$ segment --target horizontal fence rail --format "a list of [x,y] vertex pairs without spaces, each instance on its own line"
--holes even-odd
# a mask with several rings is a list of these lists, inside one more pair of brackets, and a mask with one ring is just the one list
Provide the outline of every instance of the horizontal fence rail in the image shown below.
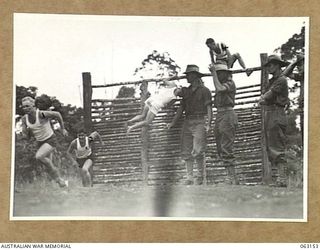
[[[91,104],[91,118],[93,129],[99,132],[107,146],[102,147],[95,143],[94,164],[94,183],[101,183],[126,184],[145,180],[141,160],[141,129],[134,130],[127,136],[125,122],[141,112],[141,103],[139,98],[122,98],[120,99],[92,99]],[[237,88],[235,111],[238,116],[238,125],[234,148],[234,152],[236,159],[236,172],[239,178],[240,184],[254,185],[261,183],[262,179],[261,120],[261,109],[256,104],[261,94],[260,85],[252,85]],[[149,136],[148,151],[148,183],[152,185],[181,183],[186,177],[186,169],[180,157],[180,136],[183,118],[180,120],[174,128],[168,130],[166,125],[171,122],[179,105],[179,99],[173,105],[160,111],[151,124],[148,129]],[[212,129],[208,134],[207,139],[208,145],[206,155],[206,166],[207,184],[222,183],[226,177],[225,166],[218,164],[215,140]],[[210,127],[214,129],[214,118]],[[213,110],[213,119],[217,111]]]

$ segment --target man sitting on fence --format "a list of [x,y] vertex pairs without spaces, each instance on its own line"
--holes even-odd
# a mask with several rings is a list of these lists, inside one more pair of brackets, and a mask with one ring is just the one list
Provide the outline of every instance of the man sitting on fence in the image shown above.
[[28,96],[22,99],[22,106],[23,110],[26,114],[22,118],[22,133],[24,137],[28,137],[32,131],[32,133],[38,143],[38,149],[35,156],[37,160],[38,160],[46,166],[48,172],[52,179],[56,181],[60,187],[66,187],[68,184],[68,182],[61,178],[58,169],[54,165],[51,158],[51,154],[54,150],[57,144],[57,139],[55,134],[51,126],[51,120],[53,119],[58,121],[60,125],[63,136],[67,136],[68,134],[64,127],[64,123],[60,113],[53,111],[45,111],[36,109],[35,105],[35,101],[32,97]]
[[234,62],[238,61],[240,65],[246,72],[247,76],[250,76],[252,72],[251,70],[247,69],[245,64],[240,54],[239,53],[231,54],[231,53],[228,48],[224,43],[216,43],[213,38],[209,38],[206,40],[206,44],[209,49],[209,51],[211,59],[211,63],[214,64],[223,64],[225,65],[229,68],[233,68]]
[[78,165],[81,170],[81,175],[82,183],[84,187],[93,186],[93,169],[92,148],[92,144],[94,140],[98,138],[100,142],[101,145],[105,145],[104,144],[101,137],[99,133],[95,131],[93,132],[88,136],[85,133],[84,129],[80,128],[78,131],[77,138],[72,141],[69,146],[67,153],[71,159],[72,160],[73,160],[72,155],[73,152],[75,152],[76,158]]
[[228,175],[227,182],[231,184],[239,184],[237,176],[235,172],[235,158],[233,154],[233,149],[236,132],[237,125],[238,123],[237,116],[233,108],[235,104],[236,87],[232,77],[231,71],[223,64],[210,64],[209,70],[211,71],[216,92],[214,99],[214,105],[217,109],[214,132],[216,141],[218,157],[221,162],[226,167]]
[[129,120],[126,125],[130,123],[137,122],[134,125],[128,126],[127,133],[129,133],[134,129],[149,125],[155,117],[160,110],[164,107],[172,103],[172,101],[175,101],[176,97],[179,96],[181,97],[183,94],[183,90],[186,88],[178,88],[176,84],[173,82],[164,81],[164,86],[166,87],[159,89],[158,93],[149,97],[145,102],[145,105],[142,114],[136,116]]
[[[205,167],[205,154],[207,142],[206,141],[206,134],[209,130],[212,118],[212,96],[210,90],[205,87],[201,79],[203,74],[199,72],[199,67],[196,65],[188,65],[185,72],[187,80],[190,85],[186,90],[182,97],[183,98],[175,116],[172,121],[168,126],[169,129],[175,125],[185,111],[185,118],[182,130],[182,157],[185,161],[187,173],[187,179],[185,184],[190,185],[194,184],[194,182],[199,185],[203,183]],[[193,167],[194,161],[196,161],[197,175],[194,181],[193,177]],[[206,114],[208,118],[207,123],[205,118]]]

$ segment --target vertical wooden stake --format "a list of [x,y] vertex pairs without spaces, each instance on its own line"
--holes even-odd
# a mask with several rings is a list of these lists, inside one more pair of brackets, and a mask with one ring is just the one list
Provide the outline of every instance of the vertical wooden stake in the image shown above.
[[[268,159],[266,148],[266,143],[265,122],[265,108],[262,104],[261,107],[261,115],[262,119],[261,136],[262,160],[262,164],[263,172],[262,181],[264,184],[268,184],[272,183],[272,169]],[[264,54],[260,54],[261,64],[261,93],[264,94],[266,90],[266,86],[268,85],[269,81],[268,73],[266,68],[262,66],[267,62],[268,56],[266,53],[262,53]]]
[[[149,135],[148,126],[143,126],[141,132],[141,139],[142,143],[141,150],[141,163],[144,176],[144,183],[147,184],[148,182],[148,174],[149,170],[148,163],[148,155],[149,139]],[[144,103],[149,96],[148,87],[148,82],[143,81],[141,84],[140,88],[141,92],[141,110],[143,110],[145,105]]]
[[92,115],[91,111],[92,99],[92,93],[91,76],[90,72],[84,72],[82,73],[83,87],[83,99],[84,119],[84,125],[86,132],[86,133],[90,133],[92,128]]

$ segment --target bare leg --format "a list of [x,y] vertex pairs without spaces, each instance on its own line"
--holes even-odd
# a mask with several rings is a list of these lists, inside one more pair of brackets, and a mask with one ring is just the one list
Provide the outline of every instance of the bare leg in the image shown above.
[[141,114],[136,116],[126,122],[128,123],[132,123],[138,121],[144,120],[146,117],[149,110],[149,107],[146,105],[145,105],[143,110]]
[[52,146],[46,143],[44,143],[38,150],[35,157],[36,157],[36,159],[43,163],[47,168],[50,175],[59,185],[61,187],[62,187],[66,186],[65,181],[60,177],[58,169],[55,167],[52,161],[50,156],[54,149]]
[[87,159],[84,164],[81,170],[82,182],[84,187],[90,187],[92,183],[92,180],[90,172],[92,167],[93,163],[91,159]]
[[236,53],[232,55],[229,58],[228,63],[228,67],[231,68],[232,68],[234,64],[238,59],[238,61],[240,65],[243,69],[246,69],[246,66],[240,54],[238,53]]
[[128,127],[127,133],[129,133],[134,129],[149,125],[152,121],[156,115],[154,114],[150,111],[148,111],[147,115],[145,120],[139,122],[133,125]]

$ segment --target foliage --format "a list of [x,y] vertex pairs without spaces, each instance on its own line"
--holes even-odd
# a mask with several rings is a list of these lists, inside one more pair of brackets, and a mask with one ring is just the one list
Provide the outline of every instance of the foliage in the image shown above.
[[[72,139],[76,137],[78,128],[83,125],[83,108],[78,108],[69,104],[65,105],[59,101],[56,97],[51,97],[45,94],[37,96],[37,87],[30,87],[16,86],[16,114],[22,117],[24,113],[20,106],[21,104],[21,99],[26,96],[30,96],[36,99],[35,105],[42,110],[51,110],[59,112],[62,116],[66,130],[70,133],[66,139],[57,129],[55,132],[57,136],[58,144],[56,152],[53,154],[55,163],[61,171],[65,172],[68,167],[68,161],[66,155],[67,148]],[[15,174],[18,182],[23,182],[27,181],[31,182],[35,179],[40,177],[47,176],[44,172],[44,166],[35,161],[35,154],[37,150],[37,142],[32,138],[27,140],[22,138],[18,135],[16,135],[15,148]]]
[[[287,147],[288,145],[287,152],[288,167],[289,181],[291,186],[302,187],[303,181],[303,122],[299,124],[300,126],[300,132],[297,128],[297,120],[298,116],[302,122],[303,120],[303,96],[301,95],[303,86],[301,86],[301,81],[299,81],[303,76],[302,74],[298,74],[300,79],[296,79],[296,81],[290,81],[294,83],[288,86],[291,93],[295,93],[299,90],[299,96],[290,100],[291,104],[291,109],[287,111],[288,124],[286,133],[288,140]],[[303,26],[299,34],[294,34],[283,44],[274,51],[280,53],[283,60],[292,61],[296,60],[297,54],[305,54],[305,27]]]
[[135,69],[134,75],[138,75],[141,79],[152,78],[162,78],[176,76],[181,69],[176,63],[170,56],[168,52],[160,53],[156,50],[154,50],[151,54],[147,55],[147,58],[142,61],[142,66]]
[[287,42],[283,44],[274,51],[276,52],[280,52],[283,60],[290,60],[294,59],[297,54],[306,52],[305,51],[305,28],[304,25],[301,29],[301,31],[299,34],[295,34],[290,38],[289,38]]
[[[275,52],[280,53],[283,60],[291,61],[295,60],[297,55],[300,54],[304,54],[305,52],[305,27],[303,26],[299,34],[295,34],[290,38],[289,38],[287,42],[283,44],[279,47],[275,49]],[[295,92],[301,87],[299,81],[293,84],[293,86],[289,86],[291,92]],[[296,103],[295,101],[294,104]]]
[[[283,44],[279,47],[275,49],[275,53],[276,52],[282,53],[281,54],[282,59],[292,61],[296,59],[297,55],[305,52],[305,26],[303,26],[299,34],[295,34],[290,38],[289,38],[287,42]],[[296,93],[294,92],[299,91],[299,97],[297,98],[292,98],[292,100],[290,100],[291,104],[295,106],[298,105],[298,107],[302,112],[304,108],[301,100],[303,100],[303,96],[301,96],[301,91],[300,91],[303,86],[301,86],[301,81],[295,81],[294,84],[289,86],[289,89],[291,93]],[[303,112],[300,113],[303,115]],[[298,113],[296,113],[297,117]],[[303,123],[302,126],[303,128]]]
[[122,86],[120,89],[116,98],[129,98],[134,97],[135,93],[135,88],[132,87]]
[[296,125],[296,119],[298,114],[299,114],[297,109],[291,109],[287,111],[287,115],[288,123],[286,134],[289,135],[294,135],[299,134],[299,131]]

